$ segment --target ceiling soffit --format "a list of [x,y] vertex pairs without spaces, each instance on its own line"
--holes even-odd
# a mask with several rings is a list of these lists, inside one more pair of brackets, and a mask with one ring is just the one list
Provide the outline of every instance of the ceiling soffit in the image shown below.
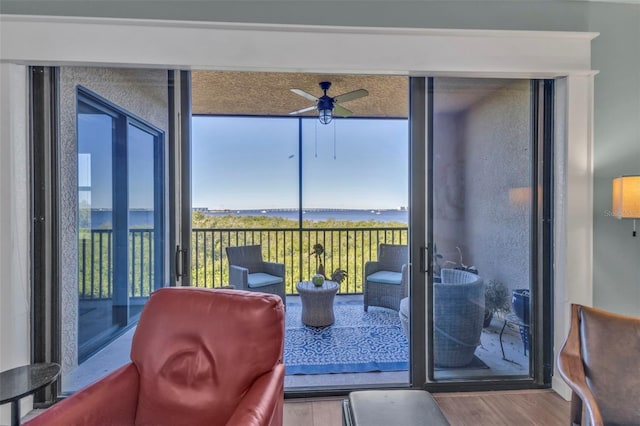
[[[207,115],[245,115],[268,116],[287,116],[290,112],[315,105],[311,101],[293,93],[290,89],[297,88],[319,97],[323,94],[318,83],[322,81],[330,81],[332,85],[328,92],[328,96],[336,96],[344,93],[363,88],[369,92],[369,96],[340,104],[353,112],[353,117],[408,118],[408,77],[404,76],[340,75],[318,74],[192,71],[192,113]],[[318,115],[316,110],[300,115],[309,116]]]

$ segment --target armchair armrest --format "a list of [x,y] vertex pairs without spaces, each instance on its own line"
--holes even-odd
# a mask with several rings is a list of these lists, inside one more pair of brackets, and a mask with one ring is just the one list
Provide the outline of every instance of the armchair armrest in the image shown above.
[[23,425],[31,426],[84,425],[90,426],[97,425],[133,425],[137,408],[139,387],[139,377],[137,369],[134,364],[129,363],[94,383],[59,402]]
[[269,274],[275,276],[282,277],[284,282],[285,270],[285,266],[283,263],[269,262],[263,262],[264,271]]
[[604,425],[598,404],[586,381],[584,366],[581,355],[579,329],[580,331],[579,314],[579,307],[576,305],[571,305],[573,309],[569,333],[559,354],[558,359],[558,367],[559,373],[573,391],[571,407],[571,421],[576,424],[581,424],[582,410],[582,404],[583,402],[590,419],[591,426],[602,426]]
[[248,269],[246,268],[234,265],[230,265],[229,270],[229,284],[234,285],[238,289],[244,290],[248,289]]
[[284,394],[284,380],[285,366],[282,364],[277,364],[274,369],[258,378],[249,389],[226,424],[226,426],[259,426],[282,425]]
[[402,279],[401,283],[402,287],[402,291],[403,297],[408,297],[408,292],[409,270],[409,265],[407,264],[403,264],[401,269]]

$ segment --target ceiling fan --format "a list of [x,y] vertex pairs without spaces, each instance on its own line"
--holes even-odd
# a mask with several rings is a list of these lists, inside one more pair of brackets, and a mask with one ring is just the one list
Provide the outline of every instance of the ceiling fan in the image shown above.
[[328,96],[327,92],[331,86],[331,82],[325,81],[319,83],[321,89],[325,93],[319,98],[300,89],[294,88],[290,90],[294,93],[312,101],[316,102],[316,105],[301,109],[288,114],[295,115],[314,110],[319,110],[319,121],[323,124],[330,124],[334,115],[346,117],[352,115],[353,112],[343,107],[338,103],[354,100],[363,97],[368,96],[368,91],[364,89],[360,89],[349,92],[333,97]]

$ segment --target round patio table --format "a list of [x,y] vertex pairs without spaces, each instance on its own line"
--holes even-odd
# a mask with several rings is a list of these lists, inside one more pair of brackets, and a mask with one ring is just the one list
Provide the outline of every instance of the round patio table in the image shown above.
[[304,281],[297,284],[296,288],[300,296],[302,307],[302,313],[301,315],[302,321],[305,325],[319,327],[331,325],[335,322],[333,306],[334,298],[339,289],[339,285],[335,282],[326,280],[322,286],[315,286],[311,281]]

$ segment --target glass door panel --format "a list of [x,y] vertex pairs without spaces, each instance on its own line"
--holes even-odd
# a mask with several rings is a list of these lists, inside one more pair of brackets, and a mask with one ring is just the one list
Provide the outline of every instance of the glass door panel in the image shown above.
[[[349,380],[371,384],[405,384],[409,382],[409,338],[399,315],[401,301],[409,295],[408,249],[408,121],[404,119],[334,119],[325,126],[316,118],[304,118],[302,122],[302,174],[301,185],[303,220],[301,226],[303,253],[317,253],[317,246],[323,251],[317,256],[302,256],[302,281],[307,281],[318,272],[330,280],[339,282],[339,290],[333,303],[335,322],[318,334],[322,340],[313,335],[300,342],[295,341],[286,349],[295,353],[300,345],[318,353],[317,366],[311,362],[301,364],[300,375],[288,375],[285,384],[289,390],[297,387],[342,385],[335,373],[360,373]],[[304,324],[294,317],[288,330],[294,336],[303,335]],[[291,312],[296,305],[298,298],[292,297]],[[339,271],[346,271],[341,281]]]
[[114,117],[83,102],[79,102],[77,122],[78,172],[78,250],[79,259],[78,272],[79,314],[78,325],[78,358],[83,359],[101,345],[105,338],[113,333],[118,327],[112,315],[113,303],[112,293],[113,267],[113,172],[112,152],[114,145]]
[[466,79],[435,78],[433,95],[433,151],[431,159],[433,190],[433,329],[434,379],[439,380],[530,376],[530,338],[529,295],[531,290],[533,229],[532,192],[534,154],[531,119],[532,115],[530,80]]
[[152,291],[168,283],[165,215],[166,202],[165,163],[165,133],[169,128],[167,72],[162,70],[97,69],[85,67],[61,67],[59,72],[60,86],[60,121],[61,137],[60,156],[61,276],[69,278],[62,280],[61,305],[63,321],[61,325],[63,372],[62,383],[63,393],[73,392],[127,362],[132,334],[141,310]]
[[[314,244],[319,243],[326,245],[322,258],[327,277],[337,269],[346,269],[348,278],[342,283],[340,294],[363,294],[364,266],[367,261],[377,260],[379,244],[407,245],[408,203],[408,125],[406,119],[335,119],[327,125],[323,125],[316,119],[303,119],[302,146],[303,170],[302,181],[303,228],[308,228],[305,232],[309,235],[307,251],[311,252]],[[312,257],[304,260],[303,279],[307,279],[316,272],[317,262]],[[393,308],[397,311],[397,303],[389,301]],[[407,254],[399,265],[407,263]]]
[[128,128],[128,173],[129,215],[128,219],[130,260],[129,267],[129,318],[137,317],[140,313],[151,292],[162,286],[162,258],[161,254],[163,241],[162,234],[162,211],[158,209],[158,204],[162,198],[162,187],[158,178],[159,143],[158,135],[129,123]]

